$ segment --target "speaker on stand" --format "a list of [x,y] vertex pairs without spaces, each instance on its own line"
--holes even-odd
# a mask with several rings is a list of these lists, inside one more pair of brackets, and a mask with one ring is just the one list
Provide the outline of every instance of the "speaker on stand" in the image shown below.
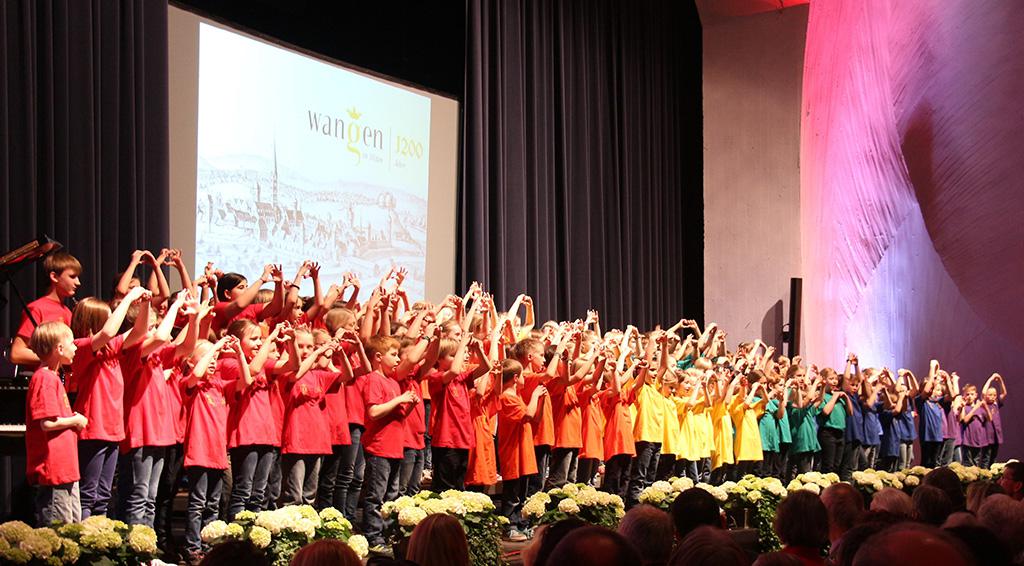
[[802,293],[802,278],[791,278],[790,287],[789,316],[789,322],[783,325],[783,330],[782,334],[783,342],[786,346],[786,356],[791,359],[799,353],[801,331]]

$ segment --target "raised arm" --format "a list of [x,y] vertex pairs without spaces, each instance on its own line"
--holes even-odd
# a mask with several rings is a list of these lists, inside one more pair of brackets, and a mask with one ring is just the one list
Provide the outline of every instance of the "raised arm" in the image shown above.
[[130,290],[129,287],[137,269],[142,261],[143,256],[147,253],[143,250],[135,250],[132,254],[130,263],[122,274],[115,288],[115,292],[121,296],[126,296]]
[[122,301],[118,305],[112,312],[100,330],[91,337],[91,349],[95,352],[103,348],[112,338],[118,334],[130,307],[134,304],[150,300],[150,292],[140,286],[132,289],[124,296]]
[[171,341],[171,333],[179,310],[184,303],[186,297],[186,293],[179,293],[175,301],[170,305],[164,318],[160,323],[153,335],[149,338],[143,341],[141,353],[142,357],[146,357],[160,347]]

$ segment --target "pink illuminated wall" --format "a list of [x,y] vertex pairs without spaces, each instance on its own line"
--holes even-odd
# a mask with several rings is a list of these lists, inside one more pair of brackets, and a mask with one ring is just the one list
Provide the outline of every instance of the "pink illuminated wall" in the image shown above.
[[801,131],[801,228],[805,351],[809,359],[842,361],[847,351],[857,351],[866,364],[910,368],[922,375],[931,356],[978,386],[995,370],[1006,376],[1012,392],[1003,418],[1008,440],[1001,457],[1024,455],[1024,403],[1024,157],[1024,13],[1015,1],[924,0],[911,2],[876,0],[824,0],[811,3],[806,44]]

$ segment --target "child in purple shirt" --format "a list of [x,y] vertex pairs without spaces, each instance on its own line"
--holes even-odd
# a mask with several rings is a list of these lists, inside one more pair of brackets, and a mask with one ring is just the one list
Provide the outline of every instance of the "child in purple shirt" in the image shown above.
[[[1000,410],[1007,395],[1007,389],[1001,374],[995,373],[987,381],[982,390],[987,417],[985,429],[986,435],[986,445],[981,454],[979,466],[988,469],[996,460],[1003,436]],[[994,385],[998,384],[998,390]]]
[[963,387],[964,406],[959,414],[962,425],[962,447],[964,464],[968,466],[978,465],[982,449],[988,445],[985,429],[985,424],[988,419],[985,404],[977,398],[977,390],[976,386],[969,384]]

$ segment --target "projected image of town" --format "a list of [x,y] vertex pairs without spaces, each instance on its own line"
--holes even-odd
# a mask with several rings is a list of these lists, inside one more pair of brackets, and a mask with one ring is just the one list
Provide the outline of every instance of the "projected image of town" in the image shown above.
[[[428,164],[430,113],[430,99],[332,65],[204,24],[200,28],[199,118],[196,247],[196,269],[200,274],[207,261],[215,261],[217,269],[241,273],[252,281],[260,275],[267,260],[282,264],[288,279],[307,258],[320,262],[322,288],[341,282],[344,272],[353,272],[368,291],[394,264],[410,269],[404,285],[411,297],[422,297],[427,236]],[[302,293],[312,293],[312,282],[304,281]]]

